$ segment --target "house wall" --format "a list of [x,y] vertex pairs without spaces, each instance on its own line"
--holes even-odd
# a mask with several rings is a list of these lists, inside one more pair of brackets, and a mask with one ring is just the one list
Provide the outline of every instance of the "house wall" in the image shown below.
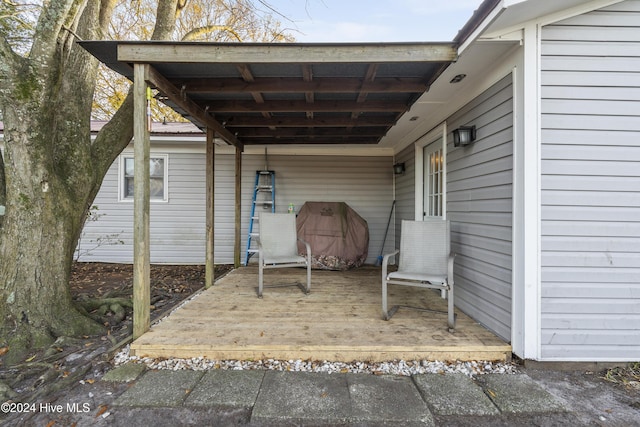
[[397,231],[395,238],[395,248],[400,248],[400,233],[402,220],[415,220],[415,172],[416,174],[415,150],[414,146],[412,144],[396,155],[396,162],[405,163],[405,174],[395,176],[395,183],[396,187],[395,194],[396,203],[395,210],[395,228]]
[[640,203],[640,1],[629,1],[546,26],[542,28],[541,87],[542,128],[541,179],[541,274],[542,278],[541,325],[541,356],[547,360],[639,360],[640,354]]
[[464,147],[454,147],[452,135],[449,131],[447,150],[447,217],[451,222],[451,239],[452,251],[456,253],[455,266],[455,300],[456,306],[505,340],[510,342],[511,322],[512,267],[513,121],[513,95],[512,76],[508,75],[472,101],[447,120],[448,129],[452,130],[463,125],[476,125],[478,139],[471,145]]
[[[294,203],[298,210],[305,201],[345,201],[368,222],[370,234],[368,263],[375,263],[380,250],[393,196],[392,156],[306,156],[268,155],[268,168],[276,171],[276,204],[278,212],[286,212],[289,203]],[[168,202],[152,202],[150,210],[150,246],[152,263],[189,264],[204,263],[205,251],[205,159],[203,147],[181,149],[175,144],[163,146],[153,145],[152,154],[168,154]],[[87,222],[79,251],[91,251],[81,257],[81,261],[132,262],[133,244],[132,226],[133,202],[118,201],[118,189],[119,161],[115,161],[107,174],[94,204],[98,206],[99,220]],[[234,154],[217,154],[215,161],[215,263],[233,263],[235,189]],[[245,257],[247,231],[256,170],[264,169],[264,155],[242,154],[242,262]],[[124,244],[103,244],[95,249],[96,239],[115,234],[114,240],[122,240]],[[387,238],[387,247],[391,250],[395,237],[393,227]]]
[[[477,141],[470,146],[455,148],[450,130],[447,139],[447,194],[446,215],[451,221],[451,237],[452,251],[457,254],[455,261],[455,305],[505,340],[510,341],[511,319],[512,251],[513,131],[513,95],[512,78],[509,74],[447,119],[447,128],[451,130],[463,125],[475,125],[477,129]],[[399,247],[401,219],[415,220],[415,172],[415,146],[411,145],[397,154],[396,161],[405,162],[406,174],[396,177],[396,247]]]

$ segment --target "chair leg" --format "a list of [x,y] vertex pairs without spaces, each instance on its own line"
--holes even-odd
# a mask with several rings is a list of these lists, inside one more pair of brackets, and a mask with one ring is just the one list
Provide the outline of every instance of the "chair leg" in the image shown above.
[[450,285],[449,289],[447,293],[448,303],[448,322],[449,332],[453,332],[455,329],[455,321],[454,302],[454,298],[453,285]]
[[308,260],[307,265],[307,279],[306,294],[308,294],[310,293],[311,283],[311,264],[310,260]]
[[382,284],[382,317],[385,321],[389,320],[388,306],[387,295],[387,284],[385,279],[387,278],[383,277]]
[[262,298],[263,288],[263,267],[262,260],[260,260],[259,263],[259,279],[258,294],[258,298]]

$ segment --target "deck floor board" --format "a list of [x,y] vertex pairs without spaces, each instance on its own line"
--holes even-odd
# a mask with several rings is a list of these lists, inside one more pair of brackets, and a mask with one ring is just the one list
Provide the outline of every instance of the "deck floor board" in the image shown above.
[[[311,293],[305,296],[297,287],[266,288],[262,300],[256,297],[257,267],[250,266],[234,270],[157,324],[132,344],[131,354],[143,357],[204,357],[212,359],[290,359],[342,361],[437,360],[509,360],[512,347],[457,310],[456,331],[449,334],[446,321],[446,302],[437,292],[401,286],[390,286],[389,304],[417,306],[445,312],[441,314],[401,308],[389,322],[381,319],[380,268],[367,267],[345,272],[313,270]],[[305,281],[305,271],[301,269],[279,269],[265,271],[265,284]]]

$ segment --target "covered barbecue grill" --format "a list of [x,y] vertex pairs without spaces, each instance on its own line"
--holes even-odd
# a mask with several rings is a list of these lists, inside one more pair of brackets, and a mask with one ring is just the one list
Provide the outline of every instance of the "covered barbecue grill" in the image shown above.
[[[297,219],[297,236],[310,243],[312,256],[312,267],[317,269],[346,270],[359,267],[364,264],[368,254],[369,236],[368,224],[359,214],[344,202],[306,202],[300,210]],[[299,243],[299,251],[304,253],[304,247]]]

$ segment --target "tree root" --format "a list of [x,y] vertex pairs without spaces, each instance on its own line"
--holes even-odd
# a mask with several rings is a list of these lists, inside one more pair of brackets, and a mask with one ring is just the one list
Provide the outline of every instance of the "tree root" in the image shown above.
[[107,324],[112,326],[120,324],[126,317],[126,311],[125,307],[132,309],[133,307],[132,299],[125,297],[111,297],[107,298],[99,298],[76,301],[76,306],[88,316],[103,324]]
[[[33,401],[37,401],[40,397],[49,395],[66,388],[80,379],[84,377],[87,372],[91,369],[92,365],[90,362],[77,367],[74,371],[67,373],[64,377],[60,378],[60,372],[56,372],[57,376],[52,374],[50,378],[45,378],[45,381],[40,382],[36,391],[32,398]],[[40,377],[38,381],[40,381]]]
[[98,309],[103,306],[107,306],[108,307],[114,304],[117,304],[123,307],[133,308],[132,298],[117,297],[115,298],[105,298],[89,299],[80,301],[76,301],[76,304],[84,308],[87,312],[91,312]]

